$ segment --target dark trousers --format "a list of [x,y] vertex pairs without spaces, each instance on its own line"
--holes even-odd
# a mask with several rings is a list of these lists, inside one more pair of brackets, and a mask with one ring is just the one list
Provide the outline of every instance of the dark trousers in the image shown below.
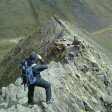
[[30,84],[28,87],[28,102],[31,102],[32,101],[34,96],[34,92],[35,86],[41,87],[45,88],[46,92],[46,101],[50,101],[52,96],[51,93],[51,84],[44,80],[45,79],[39,78],[34,84]]

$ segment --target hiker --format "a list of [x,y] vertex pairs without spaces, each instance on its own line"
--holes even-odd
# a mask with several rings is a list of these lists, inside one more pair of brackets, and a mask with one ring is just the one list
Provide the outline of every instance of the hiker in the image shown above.
[[[52,98],[51,91],[51,84],[46,81],[45,80],[41,78],[40,73],[42,71],[48,68],[47,67],[47,66],[45,62],[40,55],[38,55],[33,51],[32,51],[29,56],[28,59],[26,59],[22,60],[21,65],[23,66],[22,71],[23,76],[22,74],[22,76],[24,85],[26,85],[27,83],[28,87],[28,104],[34,104],[34,99],[33,101],[34,94],[34,90],[35,86],[37,86],[45,88],[46,92],[46,103],[49,104],[51,103],[51,96]],[[30,69],[29,69],[30,73],[31,77],[32,75],[32,79],[30,80],[28,75],[30,74],[25,72],[27,72],[26,68],[27,70],[29,66]],[[31,68],[32,71],[30,71]]]

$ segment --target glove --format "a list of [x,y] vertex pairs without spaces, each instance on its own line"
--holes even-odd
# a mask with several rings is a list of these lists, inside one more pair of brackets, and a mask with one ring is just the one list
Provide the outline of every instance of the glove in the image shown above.
[[42,60],[42,57],[41,56],[37,54],[37,58],[40,60]]

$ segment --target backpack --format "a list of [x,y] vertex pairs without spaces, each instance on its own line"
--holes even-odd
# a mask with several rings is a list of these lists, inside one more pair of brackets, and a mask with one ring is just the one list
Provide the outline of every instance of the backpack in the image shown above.
[[32,84],[34,84],[37,79],[35,76],[34,78],[33,71],[32,67],[36,65],[37,64],[32,64],[32,66],[28,66],[28,64],[27,60],[22,60],[21,64],[22,68],[22,75],[23,83]]

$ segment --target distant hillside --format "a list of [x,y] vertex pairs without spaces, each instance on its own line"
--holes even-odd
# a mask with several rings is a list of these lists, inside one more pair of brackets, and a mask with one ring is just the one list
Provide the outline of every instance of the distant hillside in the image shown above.
[[107,27],[109,28],[106,28],[99,30],[95,32],[93,32],[93,37],[92,38],[95,42],[101,46],[104,51],[110,58],[111,59],[110,62],[112,65],[112,28],[111,27]]
[[35,29],[38,25],[43,23],[44,22],[50,17],[54,15],[57,15],[63,19],[64,19],[80,26],[90,31],[97,30],[107,26],[111,23],[112,23],[112,0],[68,0],[0,0],[0,38],[3,37],[14,37],[23,35],[27,35]]

